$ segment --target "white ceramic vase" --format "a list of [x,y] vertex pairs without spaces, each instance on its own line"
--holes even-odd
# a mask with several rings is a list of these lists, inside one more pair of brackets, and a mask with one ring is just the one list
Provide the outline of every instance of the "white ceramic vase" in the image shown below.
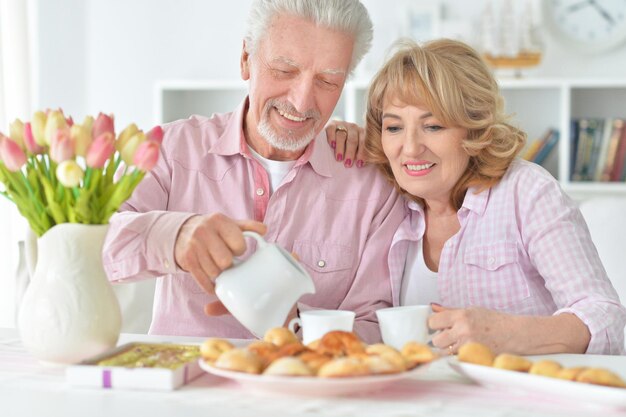
[[27,350],[42,362],[65,364],[76,363],[116,346],[122,324],[119,304],[102,266],[102,246],[109,225],[87,225],[66,223],[54,226],[37,240],[36,264],[31,281],[23,297],[18,316],[18,326],[22,343]]

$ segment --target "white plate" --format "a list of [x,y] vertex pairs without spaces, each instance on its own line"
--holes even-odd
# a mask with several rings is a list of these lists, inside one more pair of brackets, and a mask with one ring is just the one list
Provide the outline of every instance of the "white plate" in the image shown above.
[[[520,390],[537,394],[573,399],[577,401],[590,402],[609,406],[626,407],[626,389],[602,386],[570,381],[518,372],[503,370],[490,367],[471,364],[461,362],[451,357],[449,365],[458,372],[468,377],[481,385],[502,389]],[[555,355],[531,356],[527,358],[533,361],[548,359],[553,360],[565,367],[585,366],[606,368],[619,375],[626,381],[626,357],[620,356],[562,354]]]
[[338,396],[370,392],[379,390],[397,381],[409,378],[425,371],[429,364],[422,365],[412,370],[397,374],[354,377],[334,378],[276,376],[270,375],[257,375],[225,370],[213,367],[201,359],[199,363],[200,367],[209,373],[236,381],[243,387],[254,391],[271,392],[285,394],[312,396]]

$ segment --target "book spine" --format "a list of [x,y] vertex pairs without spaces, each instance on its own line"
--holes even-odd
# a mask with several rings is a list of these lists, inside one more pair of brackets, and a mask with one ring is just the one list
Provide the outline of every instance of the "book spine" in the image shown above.
[[592,138],[592,146],[590,152],[589,162],[587,172],[586,180],[592,181],[595,180],[596,166],[597,168],[600,153],[600,149],[602,145],[603,134],[603,130],[605,123],[605,121],[601,119],[595,119],[589,125],[593,127]]
[[609,118],[604,121],[603,133],[602,136],[601,145],[599,150],[598,159],[596,166],[594,178],[595,181],[602,181],[602,177],[605,167],[607,161],[607,157],[613,129],[614,119]]
[[533,162],[534,162],[540,165],[544,162],[554,148],[558,141],[560,136],[559,131],[552,129],[550,135],[545,144],[535,158]]
[[624,120],[620,119],[614,119],[609,146],[605,163],[601,180],[606,182],[610,180],[613,169],[615,162],[615,158],[619,146],[623,128],[624,124]]
[[570,171],[569,175],[569,179],[573,181],[576,166],[577,154],[578,141],[579,131],[579,124],[578,120],[572,119],[570,122],[570,154],[569,167]]
[[610,181],[620,181],[626,157],[626,129],[622,126],[619,142],[618,148],[615,157],[615,162],[612,170],[610,176]]

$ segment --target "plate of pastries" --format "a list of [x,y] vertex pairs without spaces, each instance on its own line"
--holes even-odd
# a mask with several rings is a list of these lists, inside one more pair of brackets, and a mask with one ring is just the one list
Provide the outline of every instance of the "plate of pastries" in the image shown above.
[[236,381],[245,388],[254,390],[303,395],[334,396],[368,392],[379,390],[396,381],[410,377],[425,370],[430,362],[438,357],[428,346],[414,342],[408,342],[400,351],[381,343],[368,345],[362,341],[353,332],[335,331],[328,332],[321,338],[307,345],[302,344],[293,332],[286,328],[273,328],[268,331],[262,340],[253,341],[245,346],[237,347],[224,339],[208,339],[201,346],[201,354],[200,367],[209,373]]
[[596,403],[609,406],[626,407],[626,357],[620,356],[576,354],[561,354],[526,356],[520,356],[508,353],[494,354],[489,347],[479,343],[469,342],[460,347],[457,357],[450,360],[450,366],[458,372],[465,375],[481,385],[496,387],[500,389],[512,389],[572,399],[579,401]]

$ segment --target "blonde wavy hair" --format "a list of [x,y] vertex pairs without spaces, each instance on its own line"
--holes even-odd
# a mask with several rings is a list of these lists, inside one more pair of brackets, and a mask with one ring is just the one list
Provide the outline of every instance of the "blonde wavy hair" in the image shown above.
[[383,103],[386,98],[410,105],[418,105],[427,109],[445,126],[467,129],[467,136],[461,144],[470,157],[467,169],[452,189],[450,204],[457,210],[461,207],[466,191],[471,187],[476,187],[478,192],[488,189],[498,183],[526,141],[526,134],[508,123],[509,116],[504,113],[504,102],[497,83],[486,64],[476,51],[462,42],[446,39],[430,41],[421,46],[412,41],[404,40],[396,44],[396,51],[375,76],[368,91],[366,118],[366,135],[365,146],[369,162],[378,165],[382,172],[396,187],[399,191],[416,201],[423,203],[422,199],[411,195],[401,189],[394,177],[390,164],[384,153],[381,142]]

